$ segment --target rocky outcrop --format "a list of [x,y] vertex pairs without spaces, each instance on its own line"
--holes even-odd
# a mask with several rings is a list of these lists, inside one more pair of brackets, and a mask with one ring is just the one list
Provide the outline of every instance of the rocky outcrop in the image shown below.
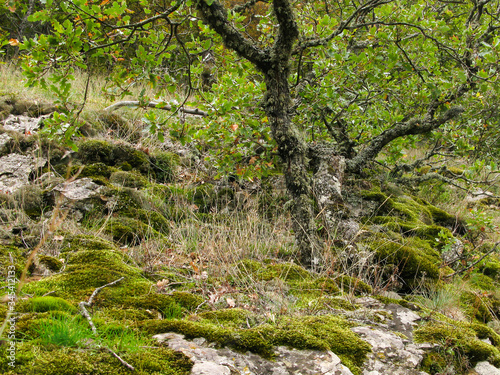
[[330,351],[324,352],[320,351],[291,349],[281,346],[276,348],[274,360],[268,360],[252,353],[240,353],[227,348],[217,349],[203,338],[195,339],[191,341],[185,339],[183,335],[172,333],[167,333],[153,336],[158,342],[167,344],[170,349],[181,352],[191,359],[194,364],[191,375],[230,375],[234,374],[257,375],[281,375],[294,374],[313,375],[317,374],[332,375],[354,375],[351,371],[341,363],[340,358]]

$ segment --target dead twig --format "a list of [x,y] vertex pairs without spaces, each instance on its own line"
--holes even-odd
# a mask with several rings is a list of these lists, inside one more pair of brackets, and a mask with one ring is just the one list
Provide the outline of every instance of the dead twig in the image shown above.
[[94,335],[97,335],[97,330],[94,324],[93,323],[92,319],[86,308],[87,307],[91,307],[93,300],[97,295],[100,291],[106,287],[111,286],[118,283],[119,282],[125,278],[123,276],[119,279],[114,281],[95,289],[94,291],[87,302],[83,301],[79,303],[79,306],[82,312],[82,314],[87,320],[88,321]]
[[445,276],[445,278],[451,278],[458,274],[465,272],[473,267],[479,263],[489,255],[494,252],[495,252],[497,247],[500,243],[500,242],[496,242],[493,248],[476,261],[470,265],[466,267],[451,274]]
[[[97,330],[88,311],[85,307],[91,307],[93,300],[101,290],[109,286],[116,284],[124,279],[122,276],[121,278],[97,288],[93,292],[87,302],[83,301],[79,303],[79,307],[83,316],[86,318],[91,328],[94,335],[97,336]],[[135,371],[134,367],[125,361],[112,350],[108,347],[102,347],[119,360],[121,364],[131,371]]]

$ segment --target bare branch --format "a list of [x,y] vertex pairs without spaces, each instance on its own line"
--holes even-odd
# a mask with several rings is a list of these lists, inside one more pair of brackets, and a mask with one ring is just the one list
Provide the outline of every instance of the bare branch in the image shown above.
[[361,16],[366,14],[373,10],[379,6],[393,2],[395,0],[369,0],[364,4],[360,5],[346,20],[341,21],[336,30],[332,32],[329,36],[323,38],[309,39],[304,39],[300,41],[298,45],[293,52],[293,54],[299,53],[302,50],[312,47],[322,46],[327,44],[334,38],[341,34],[345,30],[349,28],[357,28],[361,25],[355,24],[352,22],[356,20]]
[[[167,104],[159,106],[160,102],[152,101],[148,103],[144,104],[139,101],[121,101],[104,108],[104,111],[112,111],[117,109],[121,107],[142,107],[140,106],[147,107],[156,109],[167,110],[173,110],[172,106]],[[184,107],[180,107],[178,111],[188,114],[200,116],[208,116],[208,113],[197,108]]]
[[445,275],[445,278],[450,278],[454,277],[454,276],[465,272],[473,267],[479,263],[484,259],[491,254],[496,251],[496,249],[500,243],[500,242],[496,242],[494,245],[494,247],[480,258],[477,261],[466,267],[451,274],[447,275]]
[[111,286],[119,282],[125,278],[121,276],[121,278],[109,283],[95,289],[93,293],[91,295],[87,303],[83,301],[79,303],[79,306],[82,312],[82,314],[87,320],[88,321],[94,335],[97,335],[97,330],[95,326],[92,321],[92,319],[86,308],[91,306],[93,302],[93,300],[97,295],[100,291],[106,287]]
[[214,0],[210,6],[203,0],[198,0],[197,4],[197,8],[200,12],[205,22],[221,36],[226,46],[236,52],[241,56],[245,58],[255,65],[259,70],[263,71],[267,70],[270,60],[269,52],[261,49],[247,39],[235,28],[233,24],[228,21],[226,9],[221,4],[218,0]]
[[361,169],[368,161],[373,160],[384,147],[395,139],[404,136],[422,134],[427,133],[438,128],[445,123],[458,116],[465,110],[460,107],[452,107],[443,114],[443,115],[436,119],[433,118],[433,111],[431,114],[427,113],[424,119],[418,118],[414,118],[404,123],[397,123],[374,138],[370,141],[367,147],[360,152],[352,159],[347,161],[347,170],[355,173],[360,171]]

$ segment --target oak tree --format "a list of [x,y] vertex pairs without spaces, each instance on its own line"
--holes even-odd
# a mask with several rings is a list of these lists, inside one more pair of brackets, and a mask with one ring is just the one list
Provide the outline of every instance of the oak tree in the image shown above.
[[[340,195],[343,175],[361,174],[384,152],[384,161],[395,177],[404,178],[404,172],[421,166],[444,150],[467,156],[482,148],[482,161],[498,157],[498,99],[500,4],[498,0],[451,1],[433,0],[292,1],[280,0],[237,2],[214,0],[179,0],[175,1],[113,0],[94,1],[76,0],[47,0],[43,9],[30,16],[31,22],[51,22],[51,32],[24,40],[24,70],[32,83],[39,82],[59,95],[62,106],[68,109],[59,122],[71,122],[70,94],[72,69],[107,69],[111,81],[123,94],[135,81],[142,80],[173,92],[182,84],[186,89],[186,98],[194,94],[214,116],[208,118],[208,128],[189,135],[194,139],[210,138],[232,152],[225,153],[233,160],[241,161],[240,169],[269,166],[269,156],[276,152],[293,203],[290,210],[301,262],[314,269],[321,261],[322,244],[317,235],[315,208],[334,213],[336,195]],[[196,83],[196,78],[208,73],[205,58],[209,52],[215,54],[212,90],[205,92]],[[430,146],[426,155],[412,163],[405,162],[406,151],[419,142],[419,148],[424,142]],[[64,129],[67,139],[76,130],[76,126]],[[437,172],[425,178],[445,178]],[[57,71],[49,77],[44,76],[55,67]],[[257,145],[264,150],[256,153]]]

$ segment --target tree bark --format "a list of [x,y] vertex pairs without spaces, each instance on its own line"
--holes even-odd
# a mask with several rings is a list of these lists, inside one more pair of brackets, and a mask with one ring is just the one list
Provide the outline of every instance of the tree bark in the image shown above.
[[299,130],[291,119],[292,103],[289,82],[289,64],[294,44],[297,40],[299,33],[294,17],[294,13],[289,0],[273,0],[273,9],[279,25],[274,45],[270,48],[262,49],[247,39],[230,24],[227,18],[227,13],[223,6],[216,0],[210,6],[203,0],[199,0],[198,8],[204,19],[222,38],[226,46],[251,62],[264,75],[266,86],[264,101],[264,107],[275,140],[278,146],[278,151],[284,165],[284,173],[287,189],[293,200],[293,206],[291,210],[293,221],[293,227],[299,252],[299,260],[303,265],[315,269],[320,262],[320,243],[317,237],[314,220],[312,198],[312,183],[307,171],[307,146]]

